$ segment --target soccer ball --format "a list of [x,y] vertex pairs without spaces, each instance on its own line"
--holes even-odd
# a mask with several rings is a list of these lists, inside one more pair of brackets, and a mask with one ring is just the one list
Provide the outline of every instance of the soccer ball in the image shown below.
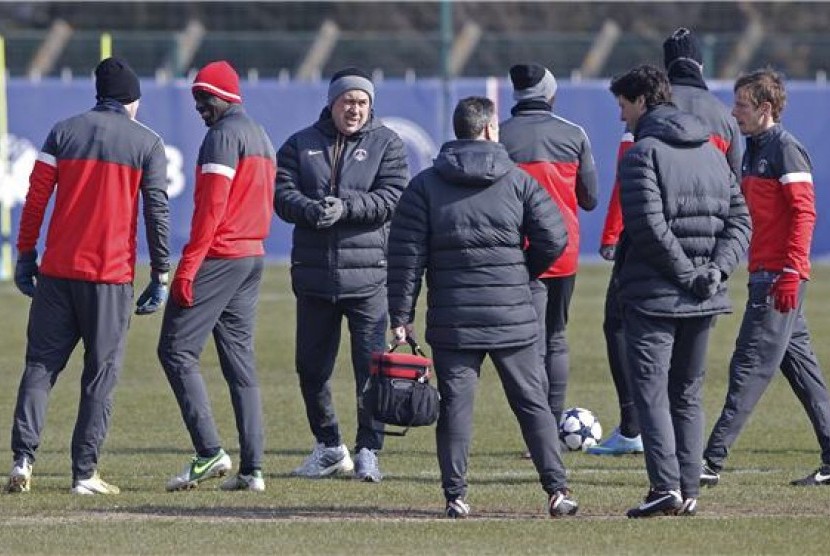
[[559,438],[569,451],[585,450],[599,443],[602,436],[602,430],[600,422],[590,410],[578,407],[573,407],[564,411],[559,422]]

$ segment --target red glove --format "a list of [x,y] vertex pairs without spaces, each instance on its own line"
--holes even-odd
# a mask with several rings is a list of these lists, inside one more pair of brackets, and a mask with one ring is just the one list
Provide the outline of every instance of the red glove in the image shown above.
[[171,286],[171,295],[173,299],[179,306],[187,308],[192,307],[194,303],[193,294],[193,281],[190,279],[175,277]]
[[775,281],[770,289],[770,293],[774,299],[774,308],[780,312],[785,313],[795,309],[798,303],[798,295],[800,283],[800,278],[799,274],[788,269],[784,270]]

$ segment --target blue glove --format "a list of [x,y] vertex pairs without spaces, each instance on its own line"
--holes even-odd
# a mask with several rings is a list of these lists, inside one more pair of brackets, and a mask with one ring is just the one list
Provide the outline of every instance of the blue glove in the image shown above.
[[168,296],[168,272],[161,273],[154,270],[151,273],[151,281],[139,297],[137,301],[137,307],[135,313],[139,315],[151,314],[158,310],[165,303]]
[[34,249],[24,253],[19,253],[15,269],[14,277],[15,283],[20,292],[29,297],[33,297],[35,290],[35,278],[39,273],[37,261],[38,250]]

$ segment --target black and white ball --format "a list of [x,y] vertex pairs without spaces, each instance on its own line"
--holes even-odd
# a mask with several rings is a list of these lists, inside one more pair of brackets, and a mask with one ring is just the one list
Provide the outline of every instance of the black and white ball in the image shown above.
[[564,411],[561,417],[559,425],[559,435],[560,439],[566,448],[571,451],[585,450],[599,443],[602,436],[602,428],[599,421],[592,411],[584,408],[577,407],[573,407]]

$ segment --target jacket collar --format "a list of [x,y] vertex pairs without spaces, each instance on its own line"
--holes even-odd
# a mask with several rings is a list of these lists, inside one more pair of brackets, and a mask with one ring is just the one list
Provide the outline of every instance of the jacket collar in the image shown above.
[[779,122],[768,129],[756,135],[747,138],[747,145],[753,147],[760,148],[766,145],[776,137],[780,135],[783,129]]
[[524,100],[518,102],[511,110],[511,115],[516,116],[521,114],[536,113],[542,112],[549,113],[552,111],[552,106],[547,102],[539,100]]

